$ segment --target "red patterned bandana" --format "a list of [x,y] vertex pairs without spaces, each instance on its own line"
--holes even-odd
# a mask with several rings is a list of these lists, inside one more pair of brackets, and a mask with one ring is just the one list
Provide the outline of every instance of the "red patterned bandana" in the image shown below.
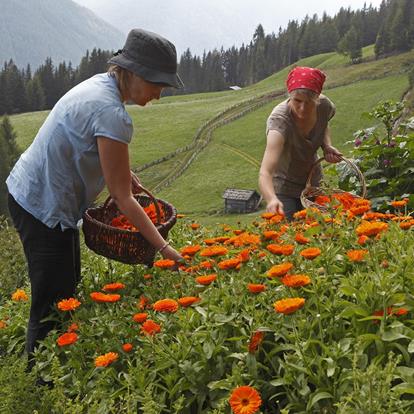
[[326,76],[323,72],[318,69],[314,68],[306,67],[296,67],[289,72],[286,82],[288,93],[296,89],[302,88],[311,90],[320,95]]

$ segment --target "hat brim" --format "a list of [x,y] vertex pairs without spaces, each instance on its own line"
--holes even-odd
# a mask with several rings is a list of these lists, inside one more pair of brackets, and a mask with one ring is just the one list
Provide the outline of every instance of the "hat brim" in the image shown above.
[[141,77],[145,80],[150,82],[163,84],[179,89],[183,88],[184,84],[178,74],[174,72],[164,72],[153,69],[132,61],[127,58],[121,53],[120,55],[114,56],[108,60],[108,64],[115,64],[123,68],[128,70]]

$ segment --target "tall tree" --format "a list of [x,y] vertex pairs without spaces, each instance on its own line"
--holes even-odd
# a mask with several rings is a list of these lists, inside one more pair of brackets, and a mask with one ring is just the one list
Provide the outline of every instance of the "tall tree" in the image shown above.
[[362,56],[361,37],[359,29],[354,26],[352,26],[338,44],[338,52],[339,52],[350,57],[352,63],[359,63]]
[[7,150],[9,166],[10,170],[13,167],[20,155],[20,151],[17,145],[17,141],[16,140],[17,136],[13,128],[8,116],[4,116],[0,125],[0,133],[5,141]]

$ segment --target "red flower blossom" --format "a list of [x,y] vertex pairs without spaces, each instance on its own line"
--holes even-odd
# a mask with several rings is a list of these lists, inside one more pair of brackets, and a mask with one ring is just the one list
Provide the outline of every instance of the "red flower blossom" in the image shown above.
[[74,343],[78,340],[78,336],[76,333],[72,332],[66,332],[58,337],[56,341],[59,347],[60,346],[61,347],[70,345]]
[[148,320],[144,322],[141,327],[141,332],[147,335],[148,335],[152,336],[161,331],[161,326],[155,322],[151,320]]
[[110,292],[117,291],[125,288],[125,284],[117,282],[116,283],[112,283],[104,285],[102,289],[103,291]]
[[135,322],[140,323],[142,323],[146,321],[148,317],[148,314],[146,313],[135,313],[132,318]]
[[58,302],[57,305],[58,309],[62,311],[72,311],[74,310],[81,305],[81,302],[74,298],[67,298],[69,299],[64,299]]
[[111,303],[119,301],[121,297],[119,294],[106,294],[99,292],[91,292],[90,295],[91,299],[96,302],[101,303]]
[[178,310],[179,306],[176,300],[170,299],[166,299],[158,300],[153,304],[153,308],[155,311],[167,313],[174,313]]
[[252,293],[258,293],[262,292],[266,290],[266,286],[263,284],[258,284],[248,283],[247,286],[248,290]]
[[112,352],[110,352],[103,355],[99,356],[95,358],[95,366],[98,367],[106,367],[111,364],[117,360],[119,356],[118,353]]
[[202,285],[209,285],[216,280],[217,276],[216,274],[210,274],[212,275],[208,275],[196,277],[196,282]]

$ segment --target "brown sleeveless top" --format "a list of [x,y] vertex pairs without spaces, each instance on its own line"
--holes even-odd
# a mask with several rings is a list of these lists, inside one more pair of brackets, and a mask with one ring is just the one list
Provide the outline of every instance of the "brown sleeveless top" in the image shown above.
[[[298,198],[305,186],[310,171],[312,166],[317,159],[317,150],[322,145],[328,122],[335,114],[335,106],[327,97],[321,94],[317,108],[317,119],[315,125],[306,138],[301,136],[295,124],[294,118],[288,105],[289,99],[285,100],[274,108],[267,121],[267,126],[266,135],[271,130],[277,130],[284,138],[284,144],[282,152],[279,159],[273,179],[273,183],[276,194],[281,194]],[[318,185],[322,175],[320,166],[312,175],[312,185]]]

